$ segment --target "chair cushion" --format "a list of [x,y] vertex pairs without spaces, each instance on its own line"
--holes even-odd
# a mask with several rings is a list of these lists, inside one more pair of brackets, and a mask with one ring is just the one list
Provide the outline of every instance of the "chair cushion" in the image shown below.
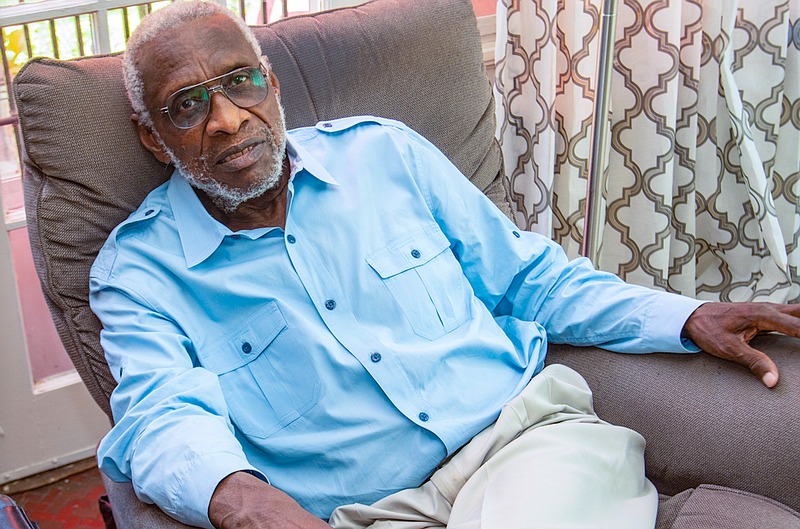
[[800,514],[780,503],[762,496],[730,488],[711,485],[702,485],[696,489],[690,489],[660,502],[656,529],[759,529],[763,528],[778,529],[797,529],[800,525]]
[[[365,5],[289,19],[253,29],[281,82],[281,93],[289,128],[314,124],[318,121],[353,115],[369,114],[402,120],[436,144],[478,186],[510,214],[503,185],[500,150],[494,136],[494,103],[483,60],[476,20],[469,0],[410,2],[399,0],[376,0]],[[36,267],[60,336],[77,369],[96,401],[110,415],[108,397],[116,384],[106,366],[98,335],[101,326],[88,307],[88,271],[110,230],[138,206],[148,192],[169,178],[170,170],[156,161],[139,143],[122,80],[119,54],[66,61],[38,58],[25,65],[13,82],[25,150],[25,188],[28,226]]]
[[[319,121],[357,115],[374,115],[398,119],[422,134],[436,145],[483,191],[497,179],[501,161],[499,146],[494,139],[495,123],[492,90],[483,62],[479,33],[471,2],[460,0],[432,1],[380,0],[355,7],[287,19],[255,30],[261,47],[265,50],[280,80],[282,101],[286,108],[288,128],[311,125]],[[507,207],[505,192],[492,197],[502,209]]]
[[545,362],[567,364],[585,377],[594,395],[595,411],[603,420],[638,431],[646,438],[645,465],[648,476],[660,493],[671,495],[708,483],[741,489],[770,497],[796,510],[800,510],[800,450],[800,355],[800,340],[782,335],[769,334],[757,337],[752,342],[753,347],[768,354],[779,367],[780,379],[775,388],[768,389],[746,367],[705,354],[670,354],[624,355],[593,348],[551,345]]

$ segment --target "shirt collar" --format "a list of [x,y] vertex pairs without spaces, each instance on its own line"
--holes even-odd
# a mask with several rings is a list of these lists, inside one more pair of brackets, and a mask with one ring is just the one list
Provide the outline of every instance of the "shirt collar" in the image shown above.
[[292,178],[298,173],[304,169],[312,176],[321,181],[334,186],[340,185],[321,164],[300,144],[292,140],[291,136],[287,135],[287,153],[292,161],[297,164],[297,171],[293,173]]
[[[219,246],[225,237],[234,233],[210,215],[200,201],[189,182],[176,169],[170,180],[167,192],[179,234],[187,266],[191,268],[205,261]],[[287,135],[287,151],[292,167],[291,182],[299,172],[304,170],[313,177],[330,185],[338,186],[338,183],[320,163],[305,149]],[[262,234],[272,229],[265,228]],[[249,230],[250,234],[257,230]]]

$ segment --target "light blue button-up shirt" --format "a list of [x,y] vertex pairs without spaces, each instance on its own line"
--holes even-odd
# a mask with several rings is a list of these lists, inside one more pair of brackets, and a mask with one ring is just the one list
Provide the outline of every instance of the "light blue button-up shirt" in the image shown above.
[[177,174],[150,194],[139,209],[113,231],[91,270],[91,306],[103,323],[102,343],[112,372],[119,384],[111,400],[116,425],[98,446],[101,469],[116,480],[132,480],[138,496],[187,523],[211,528],[206,510],[219,480],[238,469],[257,472],[313,513],[326,519],[336,506],[357,501],[369,503],[398,490],[420,485],[441,460],[495,420],[502,405],[518,394],[543,364],[547,342],[600,345],[621,352],[688,351],[680,338],[683,323],[700,302],[625,284],[613,275],[597,272],[584,258],[569,262],[559,246],[546,238],[519,230],[428,141],[398,122],[368,117],[343,119],[289,132],[288,150],[293,164],[285,229],[267,227],[233,233],[208,214],[186,180]]

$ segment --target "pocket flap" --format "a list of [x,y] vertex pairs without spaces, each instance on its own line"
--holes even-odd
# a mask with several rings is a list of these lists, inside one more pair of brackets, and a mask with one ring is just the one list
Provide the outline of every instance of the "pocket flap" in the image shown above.
[[203,367],[218,375],[234,370],[255,360],[287,326],[276,302],[272,301],[257,311],[233,330],[211,344],[196,351]]
[[366,259],[370,266],[384,279],[388,278],[410,269],[426,263],[449,247],[449,242],[436,224],[432,223],[426,226],[392,240],[385,246],[367,255]]

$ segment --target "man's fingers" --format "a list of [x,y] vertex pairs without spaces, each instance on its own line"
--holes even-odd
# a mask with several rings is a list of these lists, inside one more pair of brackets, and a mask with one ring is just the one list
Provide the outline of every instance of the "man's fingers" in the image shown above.
[[697,308],[687,320],[684,326],[684,331],[700,348],[713,355],[745,365],[768,387],[774,387],[778,381],[778,370],[773,361],[765,354],[749,346],[749,342],[758,332],[777,331],[787,335],[800,338],[800,305],[780,305],[769,303],[707,303]]
[[[771,321],[771,329],[789,336],[800,338],[800,305],[779,305]],[[764,327],[762,324],[760,327]]]
[[782,312],[798,318],[800,318],[800,304],[780,304],[775,306]]
[[778,380],[778,372],[777,367],[771,359],[765,354],[751,347],[745,343],[740,343],[736,348],[732,359],[737,362],[746,366],[768,387],[774,387]]
[[767,387],[772,388],[777,384],[778,378],[777,373],[769,371],[761,379],[762,381]]
[[773,388],[778,382],[778,369],[774,362],[765,354],[751,347],[742,336],[729,335],[721,338],[717,342],[705,343],[706,347],[700,346],[707,352],[715,356],[745,365],[755,375],[768,387]]

